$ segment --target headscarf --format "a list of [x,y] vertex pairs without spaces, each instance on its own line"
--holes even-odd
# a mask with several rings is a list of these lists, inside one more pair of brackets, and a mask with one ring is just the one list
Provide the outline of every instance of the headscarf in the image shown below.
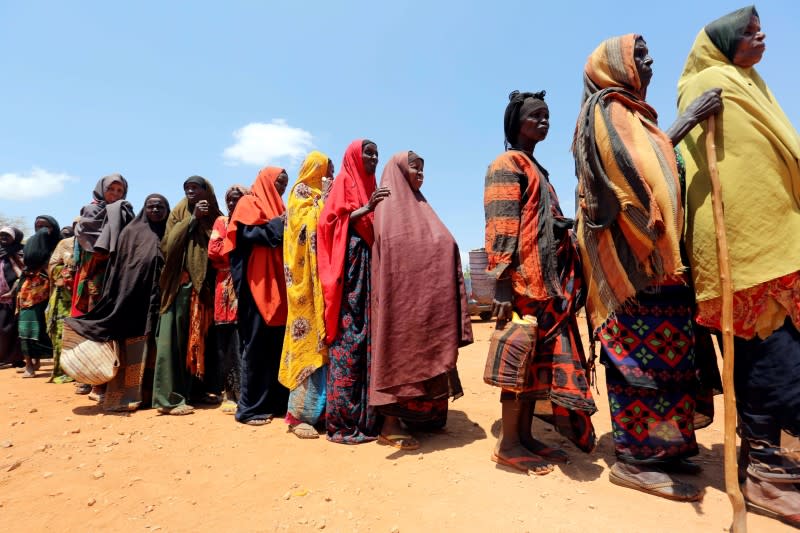
[[234,184],[226,190],[225,197],[226,203],[232,194],[237,193],[243,196],[250,194],[250,190],[246,186],[238,184]]
[[751,5],[732,12],[718,19],[707,25],[704,29],[709,38],[719,51],[723,53],[728,60],[732,63],[737,49],[743,33],[749,24],[752,17],[759,17],[755,7]]
[[172,303],[179,288],[181,275],[184,270],[188,271],[194,290],[200,294],[205,281],[208,265],[208,244],[214,221],[221,214],[212,184],[207,180],[199,176],[192,176],[185,181],[184,185],[191,182],[200,185],[208,194],[206,199],[209,204],[209,212],[207,216],[199,219],[194,219],[187,197],[182,198],[169,215],[163,240],[162,247],[165,257],[165,265],[160,279],[162,306],[160,311],[165,313]]
[[[744,16],[731,14],[712,23],[699,33],[688,56],[678,84],[678,106],[681,113],[702,93],[711,88],[722,88],[723,109],[716,119],[717,168],[724,185],[722,190],[730,262],[734,291],[740,291],[800,270],[800,247],[786,244],[796,242],[800,227],[800,137],[755,67],[744,68],[734,65],[712,39],[710,32],[730,34],[741,25],[735,22]],[[705,146],[706,126],[702,124],[688,132],[681,145],[686,161],[687,181],[687,217],[686,242],[698,301],[709,300],[720,296],[716,247],[708,168]]]
[[[333,184],[320,217],[318,228],[318,269],[325,301],[325,314],[326,342],[330,345],[337,333],[342,294],[344,265],[350,226],[350,213],[367,204],[376,188],[375,176],[366,174],[363,163],[362,154],[366,141],[359,139],[352,142],[345,151],[341,169]],[[374,213],[369,212],[353,222],[352,229],[371,247],[374,240],[373,225]]]
[[628,34],[603,41],[589,56],[584,71],[584,102],[577,121],[573,145],[579,196],[577,233],[583,258],[584,276],[587,281],[587,307],[594,327],[599,327],[607,317],[641,290],[684,271],[679,249],[683,218],[676,158],[671,141],[657,126],[657,112],[644,101],[634,59],[634,45],[639,35]]
[[[128,191],[128,184],[124,177],[119,174],[112,174],[99,179],[93,191],[93,201],[81,209],[81,214],[78,222],[75,226],[75,235],[82,249],[89,252],[94,252],[96,247],[99,251],[110,253],[115,252],[117,240],[121,231],[134,217],[133,208],[125,199]],[[120,183],[123,187],[123,195],[121,199],[110,204],[106,203],[104,195],[108,189],[114,183]]]
[[[150,222],[143,207],[135,218],[121,233],[116,254],[112,258],[108,276],[103,288],[103,294],[94,307],[85,314],[77,318],[64,319],[74,331],[83,337],[98,342],[113,340],[124,341],[125,339],[147,335],[154,331],[160,304],[159,278],[164,262],[160,244],[167,225],[166,219],[158,224]],[[150,194],[144,200],[145,207],[149,199],[158,198],[169,211],[169,201],[161,194]]]
[[504,115],[504,128],[506,148],[516,147],[517,137],[519,133],[521,117],[539,107],[546,107],[544,100],[546,92],[540,91],[535,93],[514,91],[509,94],[509,100]]
[[[266,324],[271,326],[284,325],[286,321],[286,287],[283,264],[283,249],[256,245],[251,250],[246,273],[247,281],[253,298]],[[248,194],[240,199],[230,219],[222,253],[227,254],[236,248],[237,230],[239,226],[258,226],[266,223],[284,213],[286,208],[275,186],[275,178],[286,170],[276,167],[265,167],[259,173]]]
[[13,238],[13,242],[7,246],[0,243],[0,259],[5,258],[3,257],[17,255],[22,248],[22,241],[24,236],[22,231],[15,227],[5,226],[7,227],[0,228],[0,233],[6,234]]
[[369,405],[384,405],[426,395],[425,382],[455,369],[459,347],[471,344],[473,340],[458,246],[454,238],[419,191],[412,189],[407,180],[410,158],[421,159],[415,152],[403,151],[394,155],[384,167],[380,186],[389,188],[393,194],[376,206],[374,226],[375,237],[371,258],[371,308],[375,310],[371,318],[372,357],[370,375]]
[[319,151],[311,151],[300,167],[297,180],[289,193],[287,201],[287,215],[283,249],[287,291],[288,315],[278,380],[292,391],[316,370],[328,363],[328,351],[325,343],[324,300],[317,270],[317,231],[319,218],[324,204],[322,196],[322,179],[327,173],[329,157]]
[[26,269],[30,272],[35,271],[47,266],[49,261],[50,256],[60,240],[59,225],[57,221],[52,216],[42,215],[36,218],[48,221],[52,228],[49,232],[47,228],[40,228],[33,236],[29,237],[24,246],[23,253],[23,258]]

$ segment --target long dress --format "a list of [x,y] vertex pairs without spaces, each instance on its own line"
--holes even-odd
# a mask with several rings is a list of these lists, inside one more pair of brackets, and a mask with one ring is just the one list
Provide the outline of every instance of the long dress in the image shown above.
[[[800,136],[755,68],[742,68],[732,63],[739,33],[757,13],[751,5],[716,20],[700,31],[690,51],[678,85],[678,105],[681,112],[698,96],[710,88],[722,88],[723,107],[716,128],[717,165],[724,184],[722,190],[733,290],[733,322],[735,365],[734,377],[743,449],[749,449],[748,474],[757,478],[780,482],[800,481],[800,466],[795,452],[781,447],[781,432],[800,436],[800,308],[800,248],[796,245],[800,224]],[[706,132],[700,126],[687,134],[681,147],[687,164],[687,248],[698,299],[697,322],[719,331],[721,320],[721,293],[715,249],[715,235],[705,143]]]
[[[109,271],[102,295],[91,310],[80,317],[65,319],[65,324],[82,337],[97,342],[113,341],[120,363],[118,373],[107,385],[103,405],[105,411],[132,411],[142,406],[149,407],[151,402],[151,389],[155,364],[155,334],[160,303],[159,280],[164,261],[160,246],[167,222],[150,223],[143,208],[136,218],[121,232],[115,254],[111,256]],[[152,194],[145,199],[158,198],[168,210],[168,201],[163,196]]]
[[437,430],[446,424],[449,398],[457,398],[463,395],[456,365],[459,348],[473,343],[472,330],[467,305],[459,251],[455,240],[420,192],[412,189],[408,181],[410,152],[405,151],[393,156],[384,168],[381,185],[390,189],[393,194],[376,207],[374,224],[375,240],[371,252],[371,320],[372,352],[369,403],[384,415],[400,417],[407,425]]
[[[696,412],[699,390],[693,318],[694,298],[681,256],[681,239],[684,215],[676,154],[670,138],[658,128],[656,111],[644,101],[632,51],[638,35],[631,34],[604,41],[590,56],[585,68],[585,101],[580,114],[573,147],[578,177],[579,207],[577,233],[581,251],[587,298],[586,307],[593,336],[601,345],[601,361],[605,366],[613,439],[619,461],[657,464],[690,457],[698,452],[695,434]],[[710,417],[696,419],[709,423]]]
[[212,184],[200,176],[188,179],[202,180],[209,204],[209,215],[198,220],[193,216],[187,199],[183,198],[170,213],[162,243],[165,262],[160,279],[161,301],[159,322],[156,332],[157,352],[153,386],[153,408],[171,409],[184,405],[191,397],[194,380],[202,378],[205,373],[207,354],[214,353],[213,336],[207,334],[213,323],[213,288],[215,272],[208,259],[208,245],[214,220],[221,215]]
[[251,189],[251,194],[243,196],[239,201],[230,220],[223,251],[230,254],[232,275],[237,292],[239,309],[239,329],[242,345],[240,397],[235,417],[238,422],[246,423],[285,415],[289,391],[277,381],[287,314],[286,301],[286,287],[282,250],[285,208],[275,185],[275,180],[284,170],[276,167],[266,167],[260,171]]
[[285,268],[287,273],[287,328],[284,340],[279,377],[280,382],[290,390],[286,420],[292,426],[302,423],[313,425],[317,423],[325,411],[328,368],[328,348],[325,343],[324,302],[317,269],[317,225],[324,203],[322,192],[322,179],[326,174],[328,166],[328,155],[315,151],[309,154],[300,169],[297,181],[289,193],[286,212],[287,216],[283,247]]
[[571,234],[572,221],[564,217],[560,209],[555,191],[549,181],[547,171],[522,151],[510,150],[496,157],[487,171],[484,198],[486,221],[485,247],[488,259],[487,272],[498,280],[510,277],[513,294],[513,308],[520,316],[531,315],[538,319],[538,334],[535,356],[529,367],[529,378],[524,390],[518,393],[506,390],[501,391],[501,401],[520,400],[537,401],[535,415],[548,422],[583,451],[591,451],[595,445],[595,433],[590,417],[597,410],[588,385],[586,361],[575,316],[582,288],[579,257]]
[[14,241],[12,245],[8,247],[0,246],[0,364],[9,364],[13,366],[22,366],[22,356],[20,350],[17,318],[16,313],[16,284],[24,266],[22,256],[22,241],[23,235],[21,231],[15,228],[1,228],[6,232],[13,235]]
[[379,429],[379,420],[376,412],[368,403],[370,360],[371,356],[370,313],[370,249],[374,241],[373,213],[365,214],[352,223],[350,219],[351,213],[366,204],[376,187],[375,177],[365,173],[362,158],[363,140],[356,140],[349,145],[345,153],[340,173],[335,180],[318,223],[318,269],[324,298],[326,340],[329,344],[329,368],[327,384],[326,415],[327,438],[332,442],[354,444],[376,440]]
[[49,276],[51,280],[51,293],[46,314],[48,329],[48,334],[52,341],[54,354],[53,369],[50,382],[61,383],[70,382],[74,380],[65,374],[60,366],[60,359],[62,347],[63,327],[64,319],[70,316],[75,267],[74,256],[74,236],[60,240],[49,261]]

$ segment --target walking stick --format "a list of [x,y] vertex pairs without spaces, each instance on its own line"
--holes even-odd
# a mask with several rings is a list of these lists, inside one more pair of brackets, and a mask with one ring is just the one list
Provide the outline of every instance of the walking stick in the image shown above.
[[721,324],[723,343],[723,369],[722,378],[724,401],[724,470],[726,491],[731,503],[733,511],[732,532],[737,533],[747,533],[745,502],[739,486],[736,447],[736,428],[737,418],[734,382],[733,311],[733,291],[724,219],[721,184],[719,180],[717,165],[715,139],[715,115],[708,117],[706,137],[706,148],[712,193],[712,205],[717,247],[717,253],[722,302]]

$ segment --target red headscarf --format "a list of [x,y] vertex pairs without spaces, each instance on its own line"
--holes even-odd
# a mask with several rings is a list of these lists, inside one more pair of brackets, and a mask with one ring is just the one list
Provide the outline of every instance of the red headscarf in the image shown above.
[[[286,291],[282,248],[273,248],[266,246],[254,245],[248,261],[246,278],[254,300],[266,323],[271,326],[285,325],[287,316]],[[251,192],[240,199],[231,217],[227,230],[222,252],[226,254],[235,249],[238,224],[250,226],[262,225],[279,216],[285,212],[285,206],[275,186],[276,177],[285,170],[277,167],[265,167],[259,173],[251,188]]]
[[[351,213],[357,209],[367,204],[376,187],[375,175],[366,175],[362,158],[363,140],[359,139],[352,142],[345,151],[341,169],[335,180],[320,217],[317,232],[318,272],[323,292],[325,307],[326,343],[332,342],[338,331],[338,322],[341,303],[343,283],[343,275]],[[374,241],[373,222],[374,216],[371,211],[353,222],[353,230],[366,241],[367,245],[371,247]]]

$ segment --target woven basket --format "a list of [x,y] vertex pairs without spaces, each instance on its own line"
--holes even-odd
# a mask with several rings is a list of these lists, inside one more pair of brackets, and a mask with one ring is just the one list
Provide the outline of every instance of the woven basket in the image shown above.
[[63,328],[62,351],[60,359],[60,365],[63,371],[78,382],[93,385],[99,385],[109,382],[115,377],[120,364],[113,341],[103,342],[97,342],[86,339],[75,332],[66,322]]

